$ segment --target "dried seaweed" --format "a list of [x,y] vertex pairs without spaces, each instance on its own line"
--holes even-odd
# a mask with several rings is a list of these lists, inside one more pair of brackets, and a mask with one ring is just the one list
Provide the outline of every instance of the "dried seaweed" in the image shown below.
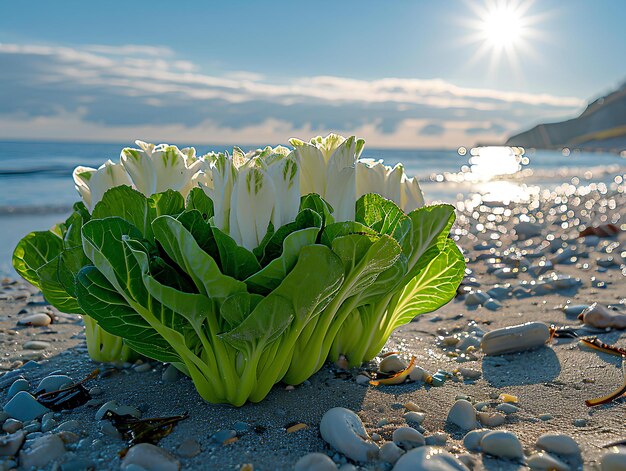
[[113,425],[120,433],[124,439],[128,441],[129,446],[141,443],[157,444],[161,439],[170,434],[175,426],[178,422],[187,418],[189,413],[175,416],[140,419],[134,417],[130,415],[121,415],[109,410],[104,415],[103,419],[111,421]]
[[417,358],[413,356],[410,361],[409,365],[404,369],[400,371],[390,375],[381,372],[377,372],[377,376],[376,380],[369,381],[372,386],[384,385],[389,385],[400,384],[405,381],[414,367],[416,359]]
[[607,344],[602,342],[596,337],[591,337],[589,338],[580,338],[581,343],[587,347],[601,351],[605,353],[622,356],[622,357],[626,356],[626,349]]
[[588,407],[590,407],[609,403],[625,395],[626,393],[626,356],[622,356],[622,368],[624,376],[624,382],[620,388],[605,396],[584,401]]
[[83,383],[95,378],[100,371],[96,369],[84,379],[67,387],[54,391],[40,393],[36,397],[37,401],[42,405],[53,411],[58,411],[77,408],[83,405],[91,399],[91,396]]

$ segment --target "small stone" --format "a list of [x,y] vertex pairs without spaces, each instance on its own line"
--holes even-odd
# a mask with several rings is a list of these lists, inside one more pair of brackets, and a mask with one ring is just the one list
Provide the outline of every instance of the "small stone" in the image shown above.
[[418,405],[411,401],[408,402],[404,404],[404,406],[407,410],[412,411],[418,412],[420,409]]
[[395,464],[397,461],[405,452],[393,442],[386,442],[380,449],[379,458],[384,461],[391,464]]
[[468,471],[468,468],[458,459],[455,456],[440,448],[430,447],[425,447],[417,449],[411,450],[399,459],[393,469],[393,471],[413,471],[417,470],[424,471]]
[[50,411],[38,402],[32,395],[25,391],[20,391],[5,405],[3,409],[9,416],[22,422],[38,418]]
[[59,431],[74,431],[80,428],[80,423],[76,420],[69,420],[62,423],[58,426],[56,430]]
[[482,305],[486,308],[492,311],[495,311],[502,307],[502,304],[492,298],[490,298]]
[[39,384],[36,389],[36,393],[43,392],[50,392],[59,390],[64,388],[73,384],[73,380],[69,376],[63,375],[49,375],[41,380]]
[[626,448],[620,447],[611,447],[607,453],[603,455],[600,461],[600,471],[626,471]]
[[430,373],[421,367],[419,366],[415,366],[411,371],[409,375],[409,378],[413,381],[425,381],[426,378],[430,376]]
[[580,419],[576,419],[573,421],[573,425],[577,427],[586,427],[588,424],[588,420],[584,418],[578,418]]
[[521,459],[524,457],[522,446],[515,434],[507,431],[491,431],[482,437],[480,444],[482,451],[491,455],[502,458]]
[[498,396],[498,399],[504,403],[511,403],[516,404],[519,402],[518,397],[510,394],[503,393]]
[[379,434],[374,432],[371,436],[372,440],[376,442],[380,442],[382,439],[382,438]]
[[408,424],[409,422],[409,425],[415,424],[420,425],[423,421],[425,418],[425,414],[420,412],[411,411],[404,414],[403,417]]
[[137,373],[141,373],[150,371],[152,369],[152,365],[149,363],[142,363],[142,364],[135,366],[134,369]]
[[96,386],[89,389],[89,394],[94,397],[99,396],[103,394],[103,392],[102,388]]
[[295,464],[294,471],[336,471],[337,467],[331,458],[324,454],[318,452],[316,453],[310,453],[301,457]]
[[44,350],[49,348],[50,344],[48,342],[33,340],[27,342],[23,344],[23,348],[27,350]]
[[576,455],[580,454],[580,449],[577,443],[570,436],[562,434],[557,434],[547,433],[542,435],[537,439],[536,446],[539,448],[551,453],[555,453],[561,455]]
[[548,421],[553,419],[554,418],[552,414],[547,413],[539,415],[539,419],[543,421]]
[[46,419],[44,415],[44,419],[42,421],[41,431],[45,433],[50,431],[54,429],[58,424],[56,420],[55,419],[51,417]]
[[587,325],[599,328],[605,328],[609,327],[619,329],[626,329],[626,314],[611,310],[605,306],[598,303],[594,303],[578,316]]
[[399,355],[395,354],[391,354],[384,357],[381,362],[379,366],[379,371],[386,373],[393,373],[401,371],[406,369],[408,365],[406,363]]
[[491,431],[487,429],[480,429],[478,430],[474,430],[469,432],[464,436],[463,441],[463,446],[469,451],[477,452],[481,450],[480,446],[480,442],[485,435]]
[[465,304],[468,306],[477,306],[486,302],[489,298],[489,296],[478,289],[477,291],[472,291],[467,294],[465,298]]
[[121,439],[122,437],[120,433],[110,421],[106,420],[102,421],[101,421],[99,425],[101,433],[103,433],[103,434],[117,439]]
[[545,453],[540,452],[529,457],[526,463],[528,467],[532,470],[551,471],[569,471],[570,467],[565,463],[557,458]]
[[179,376],[179,373],[177,368],[170,364],[165,369],[162,374],[162,381],[165,383],[173,383],[177,381]]
[[480,378],[482,374],[482,372],[478,370],[470,368],[468,368],[462,367],[458,369],[459,373],[463,376],[464,379],[471,380],[475,380]]
[[478,412],[477,417],[481,424],[488,427],[496,427],[501,425],[505,423],[506,419],[505,414],[496,413],[482,412]]
[[425,439],[422,433],[411,427],[400,427],[393,432],[392,438],[394,443],[406,450],[408,450],[419,447],[425,445]]
[[0,436],[0,456],[14,456],[18,452],[25,440],[26,433],[22,430],[15,432],[16,433]]
[[201,452],[201,447],[197,440],[191,439],[187,439],[181,443],[177,449],[177,454],[182,457],[189,458],[193,457],[197,455]]
[[510,403],[503,403],[496,406],[496,410],[508,415],[509,414],[515,413],[519,411],[518,407]]
[[57,434],[61,439],[62,439],[65,444],[69,444],[76,443],[78,442],[80,438],[78,434],[70,431],[62,431]]
[[369,384],[370,380],[371,379],[367,376],[360,374],[356,376],[356,382],[357,384],[366,386]]
[[244,433],[250,430],[250,426],[248,423],[239,421],[233,424],[233,429],[238,432],[243,433]]
[[437,446],[444,446],[447,442],[449,437],[447,433],[441,432],[435,432],[435,433],[429,436],[425,437],[426,443],[426,445]]
[[320,423],[320,431],[322,438],[334,448],[350,459],[356,461],[365,462],[374,459],[378,456],[379,449],[377,445],[369,440],[369,436],[357,414],[350,410],[336,406],[325,413]]
[[30,387],[29,382],[23,378],[19,378],[12,383],[8,391],[7,395],[7,399],[10,399],[15,396],[18,392],[23,391],[28,391]]
[[15,432],[23,428],[23,424],[21,421],[10,418],[6,420],[2,426],[2,430],[10,434]]
[[550,335],[548,327],[543,322],[529,322],[529,323],[493,330],[485,334],[482,339],[481,348],[486,355],[498,355],[529,350],[544,346],[548,340]]
[[150,471],[178,471],[180,468],[180,463],[171,454],[159,447],[148,443],[140,443],[130,448],[122,461],[121,470],[129,470],[130,465],[135,465]]
[[212,435],[211,439],[216,442],[222,444],[228,440],[233,438],[237,435],[236,431],[232,430],[226,430],[220,430]]
[[37,313],[21,317],[18,321],[18,325],[37,326],[35,327],[42,326],[48,326],[51,322],[51,317],[46,314],[41,313]]
[[57,434],[47,435],[37,438],[27,450],[22,450],[19,455],[20,460],[20,464],[23,468],[28,469],[32,467],[41,468],[45,467],[50,463],[62,457],[66,451],[64,442]]
[[463,430],[472,430],[476,428],[476,422],[477,420],[476,411],[469,401],[462,399],[456,401],[450,410],[447,417],[447,421],[457,426]]

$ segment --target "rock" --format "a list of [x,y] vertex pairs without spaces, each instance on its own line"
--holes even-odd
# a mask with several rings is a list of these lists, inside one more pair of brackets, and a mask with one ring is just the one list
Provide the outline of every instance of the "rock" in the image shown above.
[[56,420],[52,417],[46,418],[44,415],[44,419],[42,419],[41,431],[45,433],[50,431],[54,429],[58,424]]
[[16,432],[11,434],[0,436],[0,456],[13,456],[17,453],[24,442],[26,434],[23,430],[19,430]]
[[408,402],[404,404],[404,406],[408,411],[412,411],[419,412],[420,410],[419,406],[413,402],[411,401]]
[[366,386],[369,385],[371,378],[365,375],[359,374],[356,378],[356,383],[360,385]]
[[626,471],[626,448],[620,447],[613,447],[604,455],[603,455],[600,461],[600,471]]
[[607,328],[607,327],[619,329],[626,329],[626,315],[609,309],[605,306],[597,303],[593,303],[584,311],[578,317],[587,325],[599,328]]
[[526,463],[528,467],[532,470],[553,471],[569,471],[570,467],[565,463],[557,458],[550,455],[546,453],[537,453],[528,458]]
[[519,411],[518,407],[512,404],[508,403],[503,403],[496,406],[496,410],[508,415],[509,414],[515,413]]
[[5,405],[3,409],[9,416],[22,422],[38,418],[50,411],[38,402],[32,395],[25,391],[20,391]]
[[379,458],[384,461],[391,464],[395,464],[400,457],[405,453],[404,450],[399,447],[393,442],[386,442],[380,449]]
[[478,289],[477,291],[471,291],[466,295],[465,300],[465,304],[468,306],[477,306],[482,304],[488,300],[489,296]]
[[23,424],[21,421],[10,418],[4,422],[2,426],[2,430],[10,434],[15,432],[23,428]]
[[584,418],[573,419],[573,425],[577,427],[586,427],[588,424],[588,419]]
[[511,293],[511,289],[509,285],[502,286],[497,285],[487,291],[487,295],[491,298],[498,300],[502,300],[508,298]]
[[417,470],[424,471],[468,471],[467,467],[453,455],[440,448],[430,447],[425,447],[409,451],[399,459],[393,469],[393,471],[413,471]]
[[541,235],[542,227],[540,224],[533,223],[526,221],[521,221],[514,227],[514,231],[518,238],[518,239],[523,240],[537,236]]
[[76,420],[69,420],[62,423],[58,426],[56,430],[59,431],[74,431],[80,428],[80,423]]
[[563,312],[568,316],[578,316],[583,312],[589,308],[589,305],[567,305],[562,307]]
[[475,380],[479,379],[482,375],[482,371],[478,370],[475,369],[462,367],[458,369],[458,372],[462,375],[464,379],[469,380]]
[[225,429],[224,430],[220,430],[215,433],[211,436],[211,439],[216,442],[222,444],[228,440],[232,439],[232,438],[236,437],[237,434],[235,430]]
[[380,371],[386,373],[393,373],[401,371],[406,369],[408,365],[406,363],[399,355],[395,354],[391,354],[384,357],[380,363],[379,368]]
[[177,450],[177,454],[182,457],[189,458],[193,457],[197,455],[201,452],[201,447],[199,442],[193,439],[186,439],[178,446]]
[[580,454],[580,449],[578,444],[570,436],[562,434],[555,434],[547,433],[542,435],[537,439],[536,446],[548,452],[563,455],[576,455]]
[[322,418],[320,425],[320,431],[322,438],[334,448],[350,459],[361,462],[365,462],[375,459],[378,455],[379,448],[376,444],[370,441],[370,438],[357,414],[347,408],[336,407],[327,411]]
[[468,334],[461,338],[455,349],[464,352],[470,347],[478,348],[481,343],[481,339],[473,334]]
[[13,398],[18,392],[23,391],[28,391],[30,387],[29,383],[26,379],[22,378],[17,378],[11,385],[8,391],[7,395],[7,399]]
[[47,392],[56,391],[64,388],[73,384],[73,380],[69,376],[63,375],[51,375],[42,379],[37,387],[36,393],[43,392]]
[[151,364],[146,362],[147,363],[143,363],[134,367],[135,372],[140,373],[147,372],[151,370],[152,369],[152,365]]
[[29,449],[21,451],[19,455],[20,459],[20,463],[23,468],[28,469],[32,467],[41,468],[45,467],[50,463],[62,457],[66,451],[64,442],[57,434],[47,435],[38,438],[34,441]]
[[47,342],[34,340],[30,340],[23,344],[23,348],[27,350],[44,350],[50,347],[50,344]]
[[300,458],[295,464],[294,471],[336,471],[337,467],[331,458],[324,454],[318,452],[316,453],[310,453]]
[[77,443],[80,439],[79,435],[73,432],[69,431],[62,431],[57,434],[61,439],[62,439],[65,444]]
[[178,372],[177,368],[170,364],[165,369],[162,374],[162,381],[166,383],[173,383],[177,381],[179,376],[179,372]]
[[425,445],[425,439],[422,433],[411,427],[400,427],[393,432],[392,438],[394,443],[406,450],[408,450],[419,447]]
[[130,448],[122,461],[121,466],[121,470],[128,470],[131,465],[139,466],[147,470],[154,471],[178,471],[180,468],[180,463],[168,452],[154,445],[147,443],[140,443]]
[[425,437],[426,443],[426,445],[443,446],[447,443],[449,437],[447,433],[441,432],[435,432],[435,433],[429,436]]
[[482,305],[486,308],[492,311],[496,311],[498,309],[502,307],[502,304],[492,298],[490,298]]
[[99,425],[101,433],[116,439],[121,439],[122,435],[120,433],[110,421],[106,420],[105,421],[101,421]]
[[485,334],[482,339],[481,345],[483,352],[487,355],[498,355],[506,353],[520,352],[537,348],[545,345],[548,340],[550,335],[548,327],[543,322],[529,322],[529,323],[493,330]]
[[495,276],[500,279],[510,279],[517,278],[519,274],[519,270],[518,269],[514,269],[507,267],[503,267],[505,268],[500,268],[496,270],[493,272],[494,276]]
[[461,399],[456,401],[449,411],[447,418],[447,421],[457,426],[463,430],[472,430],[476,428],[476,422],[477,420],[476,411],[470,402],[463,399]]
[[414,366],[409,375],[409,378],[413,381],[423,381],[427,378],[426,377],[430,376],[430,373],[421,367],[419,366]]
[[420,425],[423,421],[425,417],[425,414],[420,412],[411,411],[404,414],[403,417],[408,424],[409,422],[409,425],[413,424]]
[[130,406],[120,405],[115,401],[108,401],[99,408],[95,415],[95,420],[101,420],[105,417],[106,412],[110,410],[120,415],[130,415],[136,418],[141,418],[141,412],[134,407]]
[[42,313],[37,313],[21,317],[18,321],[18,325],[37,326],[48,326],[51,322],[51,317],[46,314]]
[[478,412],[477,417],[481,424],[488,427],[496,427],[501,425],[505,423],[506,419],[505,414],[496,413],[482,412]]
[[485,435],[491,431],[487,429],[480,429],[478,430],[474,430],[469,432],[464,436],[463,441],[463,446],[469,451],[477,452],[481,450],[480,442]]
[[502,458],[521,459],[524,457],[522,446],[515,434],[507,431],[490,431],[481,438],[480,445],[482,451],[491,455]]

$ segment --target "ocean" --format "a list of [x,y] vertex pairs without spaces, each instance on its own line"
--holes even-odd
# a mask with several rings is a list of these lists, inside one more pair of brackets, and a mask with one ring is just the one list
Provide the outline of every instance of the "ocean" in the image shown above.
[[[564,183],[578,185],[592,182],[609,184],[625,178],[626,159],[616,154],[530,150],[522,154],[506,148],[483,148],[472,155],[471,150],[411,150],[365,148],[362,158],[383,159],[386,164],[393,165],[401,162],[410,176],[418,176],[427,201],[444,201],[452,203],[479,193],[484,200],[502,201],[506,203],[523,201],[530,194],[552,189]],[[73,186],[72,171],[77,165],[97,167],[107,159],[118,160],[121,149],[126,146],[135,146],[131,143],[23,142],[0,142],[0,276],[12,276],[11,255],[18,240],[30,231],[47,229],[55,223],[65,218],[78,195]],[[198,155],[213,150],[217,151],[232,148],[228,146],[197,145]],[[249,150],[256,146],[242,146]]]

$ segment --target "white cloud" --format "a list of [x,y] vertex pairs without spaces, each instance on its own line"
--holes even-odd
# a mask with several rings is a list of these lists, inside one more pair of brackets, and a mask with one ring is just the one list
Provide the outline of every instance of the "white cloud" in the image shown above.
[[[270,78],[251,72],[233,72],[220,76],[201,73],[198,65],[180,58],[170,48],[138,45],[69,47],[20,44],[0,44],[0,86],[6,97],[0,104],[0,138],[46,138],[116,140],[137,137],[181,141],[183,136],[194,142],[239,142],[246,143],[283,142],[288,137],[332,130],[362,133],[370,145],[405,147],[449,147],[472,144],[478,136],[481,140],[502,140],[506,134],[538,121],[573,114],[585,104],[579,98],[460,87],[440,79],[408,79],[392,78],[365,80],[328,76],[303,77],[294,79]],[[425,133],[420,130],[437,128],[437,133]]]

